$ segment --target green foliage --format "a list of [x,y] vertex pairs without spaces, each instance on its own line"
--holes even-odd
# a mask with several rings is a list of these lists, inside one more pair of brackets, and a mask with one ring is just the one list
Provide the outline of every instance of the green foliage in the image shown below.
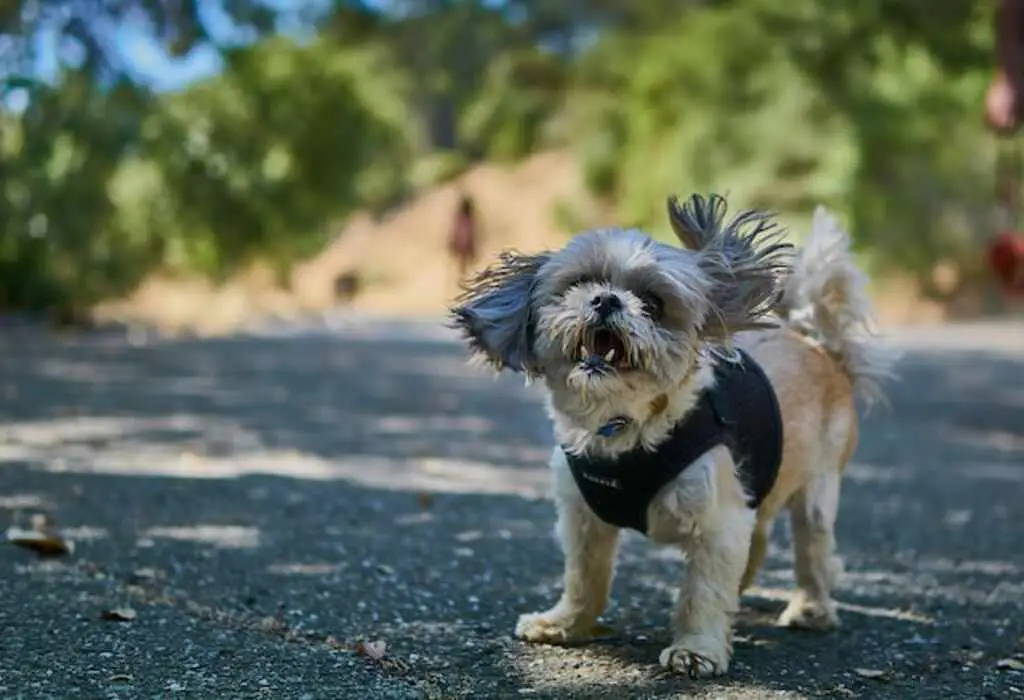
[[343,50],[318,42],[302,47],[280,37],[228,53],[229,71],[171,99],[145,123],[144,154],[159,167],[159,176],[151,184],[166,194],[142,198],[140,205],[158,209],[145,218],[155,223],[167,242],[165,264],[174,269],[197,269],[212,274],[226,274],[256,258],[275,260],[283,267],[323,245],[327,221],[361,205],[382,206],[402,194],[411,157],[411,138],[398,106],[402,84],[381,53],[366,47]]
[[440,150],[420,156],[413,165],[409,179],[413,189],[423,189],[454,179],[464,172],[470,163],[462,152],[455,150]]
[[737,205],[769,206],[790,222],[804,221],[818,201],[832,206],[850,218],[857,242],[884,269],[910,270],[924,278],[939,259],[954,259],[970,267],[979,256],[978,239],[989,231],[992,205],[992,137],[983,130],[979,114],[993,57],[989,21],[980,2],[939,5],[890,0],[863,3],[757,0],[736,0],[686,12],[662,32],[646,35],[629,32],[606,33],[577,63],[572,104],[574,142],[592,191],[614,202],[623,221],[667,234],[662,205],[666,193],[708,189],[728,193]]
[[484,83],[475,100],[469,104],[463,113],[460,125],[461,141],[471,149],[490,159],[513,162],[545,146],[545,128],[561,106],[566,86],[566,77],[564,67],[556,56],[532,50],[498,56],[489,67]]
[[849,206],[862,248],[871,252],[884,268],[910,270],[925,280],[938,260],[956,260],[969,272],[977,272],[981,240],[993,232],[994,172],[994,139],[984,129],[979,116],[988,75],[978,72],[952,76],[921,48],[899,52],[893,47],[882,53],[882,61],[872,80],[872,90],[859,100],[854,122],[860,158],[849,193]]
[[[663,201],[668,193],[701,190],[727,191],[733,199],[748,205],[768,205],[787,212],[806,213],[818,201],[835,199],[843,190],[851,145],[841,118],[830,111],[818,92],[740,7],[722,7],[683,18],[670,31],[650,37],[611,37],[585,58],[580,70],[580,94],[576,106],[579,127],[574,129],[589,183],[600,193],[614,198],[624,221],[668,234]],[[623,70],[606,74],[595,66],[622,66]]]
[[424,121],[426,146],[449,150],[464,147],[457,137],[459,116],[475,98],[490,64],[507,53],[533,47],[533,37],[523,32],[497,9],[480,0],[453,2],[449,0],[414,0],[400,3],[397,16],[389,18],[381,27],[377,37],[386,42],[401,67],[414,77],[410,104]]
[[19,120],[3,114],[4,137],[0,155],[0,206],[0,308],[24,308],[47,309],[63,317],[75,314],[111,289],[123,289],[134,283],[150,257],[146,248],[112,230],[109,235],[96,235],[109,228],[116,212],[105,185],[118,168],[122,154],[137,126],[134,116],[143,105],[142,96],[128,86],[117,86],[102,97],[91,89],[87,76],[80,73],[67,73],[60,89],[34,88],[34,99]]
[[[512,162],[540,149],[568,144],[578,153],[586,185],[604,202],[593,210],[668,236],[663,208],[666,194],[709,189],[727,193],[736,206],[771,206],[789,223],[803,222],[819,201],[834,207],[851,223],[861,250],[883,268],[913,271],[924,279],[939,259],[977,266],[979,238],[992,229],[994,141],[980,123],[983,95],[994,59],[989,4],[978,0],[946,4],[913,0],[725,0],[715,3],[609,0],[509,2],[405,0],[392,15],[360,2],[331,2],[329,11],[306,21],[311,37],[301,41],[268,35],[277,15],[261,0],[232,0],[224,6],[240,24],[264,38],[243,44],[213,37],[191,1],[172,12],[156,0],[121,0],[102,4],[65,0],[59,14],[26,12],[27,3],[5,3],[0,11],[0,44],[10,47],[0,62],[0,99],[28,89],[29,105],[21,114],[0,110],[0,307],[49,308],[71,316],[99,299],[123,293],[154,269],[224,276],[259,258],[283,269],[322,245],[329,223],[359,208],[384,211],[416,190],[457,176],[477,158]],[[130,79],[101,38],[104,22],[146,13],[172,56],[200,45],[216,47],[226,60],[223,73],[180,92],[155,96]],[[81,65],[67,66],[53,85],[28,83],[25,70],[33,64],[34,36],[47,22],[83,49]],[[587,218],[567,202],[555,214],[562,223],[579,229]]]
[[98,92],[84,73],[70,73],[54,88],[40,86],[21,118],[5,115],[4,144],[0,157],[4,181],[0,245],[0,306],[56,310],[63,316],[130,289],[149,271],[199,272],[220,278],[257,259],[276,263],[282,272],[297,259],[320,249],[330,220],[361,206],[383,207],[407,193],[414,134],[404,109],[405,76],[395,69],[386,51],[371,44],[339,49],[322,41],[301,45],[279,37],[226,53],[229,70],[188,90],[155,101],[128,87]]

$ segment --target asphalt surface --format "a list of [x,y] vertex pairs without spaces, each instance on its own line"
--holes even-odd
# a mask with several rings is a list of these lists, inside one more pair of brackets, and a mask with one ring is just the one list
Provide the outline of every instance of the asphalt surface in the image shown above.
[[0,334],[0,527],[26,523],[33,513],[46,512],[76,548],[70,556],[47,559],[9,543],[0,543],[0,698],[686,698],[1024,698],[1024,640],[1024,324],[959,326],[903,333],[902,381],[891,388],[892,408],[869,416],[844,488],[837,534],[848,573],[837,594],[845,627],[827,635],[780,630],[771,625],[792,580],[786,527],[780,522],[767,566],[740,614],[734,667],[727,679],[696,682],[662,673],[657,665],[682,564],[678,555],[627,535],[607,623],[618,633],[613,639],[570,649],[524,645],[510,637],[518,613],[545,609],[557,598],[561,560],[552,535],[553,509],[545,497],[549,429],[535,394],[511,377],[497,380],[465,367],[462,349],[433,325],[352,321],[334,330],[284,328],[221,340],[163,341],[113,332],[67,337],[17,329]]

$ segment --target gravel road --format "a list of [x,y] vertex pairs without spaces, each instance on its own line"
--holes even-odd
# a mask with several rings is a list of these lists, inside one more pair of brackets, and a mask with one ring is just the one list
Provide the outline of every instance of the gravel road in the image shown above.
[[607,623],[618,635],[603,642],[567,649],[522,645],[509,636],[518,613],[541,609],[557,597],[560,564],[544,465],[551,437],[536,394],[510,377],[497,380],[470,370],[447,332],[432,324],[351,319],[330,329],[284,327],[221,340],[158,340],[112,332],[60,337],[14,328],[0,338],[0,527],[26,524],[33,513],[46,512],[76,548],[70,556],[47,559],[9,543],[0,543],[0,698],[295,698],[345,700],[404,698],[1024,698],[1024,323],[918,329],[898,336],[908,350],[889,410],[869,416],[844,491],[837,537],[849,571],[838,592],[845,627],[826,636],[772,627],[791,580],[787,530],[780,522],[768,563],[739,618],[734,670],[726,680],[697,682],[660,673],[656,655],[668,641],[667,619],[682,565],[678,555],[627,535]]

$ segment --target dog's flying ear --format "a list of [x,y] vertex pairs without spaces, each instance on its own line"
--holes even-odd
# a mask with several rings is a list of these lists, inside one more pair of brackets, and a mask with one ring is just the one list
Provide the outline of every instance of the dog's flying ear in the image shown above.
[[668,197],[667,206],[670,223],[673,231],[686,248],[697,251],[702,250],[720,231],[727,206],[725,200],[721,196],[712,194],[708,200],[698,194],[693,194],[685,204],[681,204],[678,198],[674,196]]
[[720,195],[712,195],[707,199],[695,193],[682,205],[675,196],[668,199],[668,211],[672,229],[683,244],[697,254],[700,267],[711,278],[713,285],[708,296],[710,305],[701,333],[707,339],[716,342],[727,342],[730,336],[738,331],[776,326],[769,316],[779,299],[783,286],[792,268],[793,245],[783,240],[784,231],[777,227],[767,212],[752,210],[741,212],[726,223],[726,202]]
[[532,298],[538,270],[550,257],[550,252],[530,255],[509,251],[501,254],[497,261],[479,273],[463,286],[463,291],[451,310],[452,326],[461,331],[473,351],[498,370],[507,369],[528,374],[540,373],[533,350],[533,337],[535,326]]

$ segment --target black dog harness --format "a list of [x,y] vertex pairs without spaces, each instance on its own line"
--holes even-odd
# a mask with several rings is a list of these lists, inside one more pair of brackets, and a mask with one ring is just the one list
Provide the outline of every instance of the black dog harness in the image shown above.
[[702,394],[695,408],[674,428],[669,437],[652,452],[640,446],[613,459],[568,453],[563,447],[570,469],[586,503],[601,520],[621,528],[629,528],[647,534],[647,508],[659,491],[702,455],[717,445],[726,445],[731,452],[741,481],[750,496],[749,507],[757,508],[774,485],[782,459],[783,426],[777,397],[763,369],[745,352],[739,350],[740,362],[720,362],[715,368],[715,384]]

